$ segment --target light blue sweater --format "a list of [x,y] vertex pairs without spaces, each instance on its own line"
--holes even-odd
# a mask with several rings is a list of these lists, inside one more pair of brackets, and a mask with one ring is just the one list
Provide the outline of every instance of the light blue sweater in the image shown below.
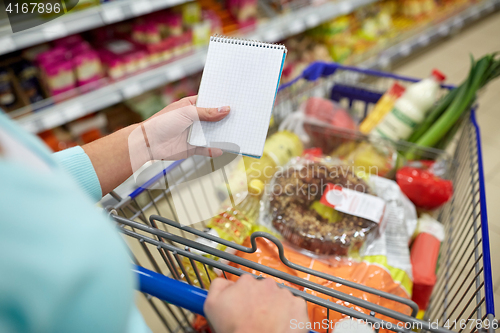
[[4,131],[26,146],[52,167],[52,173],[42,172],[27,165],[0,157],[0,332],[22,333],[27,332],[75,333],[122,332],[141,333],[149,330],[134,304],[134,287],[137,282],[130,269],[131,263],[125,243],[110,220],[96,208],[95,202],[101,198],[101,188],[90,159],[79,146],[54,154],[36,137],[25,132],[0,112],[0,131]]

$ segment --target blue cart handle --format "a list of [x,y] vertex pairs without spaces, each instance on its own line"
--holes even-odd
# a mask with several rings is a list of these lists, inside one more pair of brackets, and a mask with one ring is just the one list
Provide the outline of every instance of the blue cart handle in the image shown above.
[[[172,304],[186,309],[194,313],[205,316],[203,308],[208,292],[200,288],[195,287],[183,282],[162,275],[139,266],[135,266],[133,270],[139,276],[139,290],[150,295]],[[314,333],[316,332],[310,331],[310,333]]]
[[[417,82],[420,80],[383,71],[375,70],[343,65],[333,62],[313,62],[308,66],[307,66],[299,76],[284,84],[279,87],[279,91],[287,88],[301,79],[304,79],[308,81],[315,81],[322,77],[327,77],[334,74],[338,70],[346,70],[351,72],[355,72],[367,75],[381,77],[413,82]],[[440,86],[444,88],[451,89],[455,87],[452,85],[443,85]]]

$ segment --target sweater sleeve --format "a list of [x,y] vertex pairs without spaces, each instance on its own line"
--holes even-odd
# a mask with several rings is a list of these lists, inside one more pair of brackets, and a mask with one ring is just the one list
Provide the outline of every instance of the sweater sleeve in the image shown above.
[[96,201],[99,201],[102,197],[102,191],[99,180],[89,157],[80,146],[77,146],[55,153],[54,157],[59,164],[65,169],[85,192]]

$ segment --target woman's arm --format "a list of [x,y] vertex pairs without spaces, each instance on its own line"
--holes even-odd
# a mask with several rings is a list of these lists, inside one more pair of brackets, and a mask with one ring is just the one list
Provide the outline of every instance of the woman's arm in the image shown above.
[[127,127],[105,137],[82,146],[92,163],[100,183],[103,195],[107,194],[123,182],[145,163],[151,160],[174,160],[188,157],[194,154],[215,156],[221,154],[221,151],[194,147],[187,143],[187,139],[189,128],[193,122],[198,120],[209,121],[219,121],[229,114],[229,107],[213,108],[195,108],[196,96],[190,96],[168,106],[144,122]]

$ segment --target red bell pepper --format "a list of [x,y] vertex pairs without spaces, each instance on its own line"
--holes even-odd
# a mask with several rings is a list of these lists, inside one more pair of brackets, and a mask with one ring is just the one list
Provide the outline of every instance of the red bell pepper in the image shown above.
[[438,207],[449,201],[453,194],[453,185],[451,181],[438,177],[431,172],[429,168],[418,168],[410,166],[405,166],[398,170],[396,174],[396,180],[402,191],[417,207],[425,209],[433,209]]

